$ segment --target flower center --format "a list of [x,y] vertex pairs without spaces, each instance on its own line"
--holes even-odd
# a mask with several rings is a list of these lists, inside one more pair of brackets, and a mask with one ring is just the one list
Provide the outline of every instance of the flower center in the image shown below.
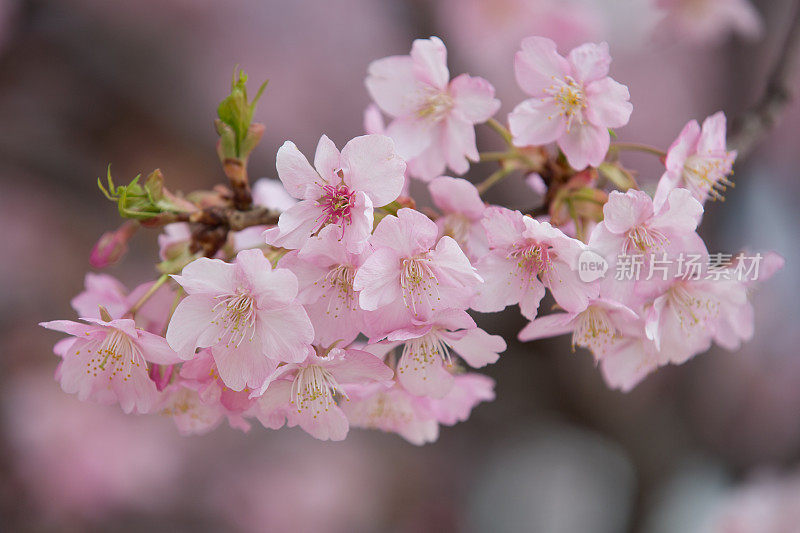
[[87,364],[87,374],[91,374],[96,377],[98,372],[111,371],[108,377],[110,381],[118,374],[123,376],[123,381],[127,381],[131,376],[131,371],[135,368],[146,364],[140,350],[132,340],[129,335],[117,329],[112,329],[110,333],[100,342],[98,347],[97,343],[93,343],[87,346],[87,353],[92,353],[91,347],[95,348],[95,355]]
[[589,306],[585,311],[581,312],[578,316],[572,338],[572,342],[573,350],[576,345],[588,348],[597,354],[602,352],[613,342],[616,337],[616,330],[608,314],[604,309],[593,306]]
[[443,341],[441,337],[432,331],[416,339],[409,340],[404,344],[400,361],[397,369],[399,373],[403,373],[408,370],[415,372],[422,370],[436,363],[437,360],[443,360],[449,367],[453,364],[447,344]]
[[328,289],[327,293],[323,294],[323,298],[329,297],[327,314],[332,314],[334,318],[339,318],[341,310],[355,311],[359,308],[356,294],[353,288],[353,282],[355,274],[355,268],[350,265],[339,265],[329,270],[319,283]]
[[532,243],[522,246],[512,251],[508,257],[516,260],[518,269],[524,273],[527,278],[532,278],[538,275],[545,277],[550,275],[552,268],[552,262],[556,257],[550,246],[538,243]]
[[226,340],[226,347],[239,346],[249,334],[249,342],[255,337],[256,307],[255,302],[249,293],[240,289],[234,294],[214,297],[221,300],[211,310],[217,313],[212,323],[221,325],[223,329],[219,336],[218,341]]
[[[351,209],[355,202],[355,191],[351,191],[344,183],[337,185],[325,185],[321,186],[323,191],[322,195],[317,202],[322,208],[322,213],[318,230],[328,224],[342,224],[351,222]],[[342,170],[337,173],[342,177]]]
[[330,406],[335,404],[335,395],[339,394],[346,397],[331,372],[319,365],[310,365],[299,370],[292,384],[290,401],[300,413],[304,410],[314,410],[314,417],[328,410]]
[[641,225],[635,227],[629,231],[623,245],[622,251],[623,255],[629,255],[630,252],[636,252],[643,253],[660,248],[667,244],[669,240],[664,234],[657,230]]
[[431,265],[432,261],[426,254],[419,257],[403,259],[401,264],[400,283],[406,307],[411,309],[413,313],[417,315],[417,307],[423,304],[433,310],[435,302],[440,300],[438,289],[438,281]]
[[[564,116],[567,120],[567,132],[569,132],[574,120],[579,123],[583,123],[583,111],[587,104],[584,89],[572,76],[567,76],[562,79],[554,78],[554,83],[543,91],[548,95],[543,98],[543,101],[554,101],[560,110],[557,116]],[[548,119],[554,118],[549,115]]]
[[448,114],[454,106],[454,102],[451,96],[445,92],[436,91],[432,91],[426,95],[422,104],[417,110],[417,117],[424,119],[428,119],[434,122],[438,122]]
[[704,198],[709,195],[713,200],[724,200],[724,193],[728,187],[733,187],[734,183],[727,178],[733,174],[733,158],[728,153],[721,155],[704,155],[696,154],[688,157],[684,165],[683,177],[687,188],[697,197]]
[[681,327],[687,335],[690,335],[698,330],[697,326],[701,327],[718,314],[719,310],[719,302],[710,298],[704,298],[691,292],[681,283],[676,283],[668,292],[668,301],[679,322]]

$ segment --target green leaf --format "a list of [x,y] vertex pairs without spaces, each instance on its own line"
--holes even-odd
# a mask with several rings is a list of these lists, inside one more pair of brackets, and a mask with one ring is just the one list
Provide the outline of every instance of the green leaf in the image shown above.
[[221,146],[220,145],[221,156],[241,159],[246,158],[254,145],[243,146],[251,126],[252,120],[256,105],[267,85],[268,80],[261,85],[252,101],[248,100],[246,84],[248,77],[244,72],[235,70],[232,78],[230,94],[220,102],[217,111],[219,119],[217,130],[220,136]]

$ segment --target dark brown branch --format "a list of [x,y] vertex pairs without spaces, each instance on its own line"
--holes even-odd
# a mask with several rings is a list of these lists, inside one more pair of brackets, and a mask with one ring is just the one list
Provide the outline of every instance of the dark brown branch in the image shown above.
[[194,252],[202,250],[206,256],[213,256],[226,242],[229,231],[240,231],[249,227],[263,225],[273,225],[277,224],[280,212],[272,209],[261,207],[244,211],[233,208],[220,207],[214,206],[190,213],[182,213],[168,219],[162,219],[160,224],[175,222],[187,222],[193,224],[191,250]]
[[793,81],[797,73],[800,56],[800,0],[794,3],[790,25],[776,61],[768,79],[764,94],[758,104],[738,118],[732,125],[728,133],[728,148],[737,150],[739,157],[745,156],[750,153],[753,149],[777,123],[782,113],[794,96]]

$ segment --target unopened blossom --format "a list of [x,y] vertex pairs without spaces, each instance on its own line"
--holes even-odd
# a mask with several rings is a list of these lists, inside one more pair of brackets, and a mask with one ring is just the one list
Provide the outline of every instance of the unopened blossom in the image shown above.
[[485,254],[488,250],[488,243],[482,223],[483,215],[486,209],[486,204],[481,200],[478,190],[467,180],[445,176],[440,176],[430,182],[429,189],[434,205],[442,211],[443,215],[436,220],[441,235],[446,235],[455,239],[470,260],[475,261]]
[[289,194],[300,201],[281,213],[277,227],[266,231],[265,236],[268,244],[289,249],[300,249],[310,237],[317,235],[322,228],[331,225],[338,229],[340,239],[348,250],[358,254],[363,250],[373,225],[373,208],[383,206],[395,200],[400,193],[404,181],[405,163],[395,152],[394,141],[385,135],[365,135],[350,140],[340,152],[329,138],[323,135],[318,143],[313,167],[292,142],[286,141],[278,151],[276,162],[279,177]]
[[128,242],[138,228],[138,224],[133,221],[128,221],[114,231],[104,233],[100,238],[93,248],[90,254],[89,263],[95,268],[101,269],[112,265],[118,262],[128,251]]
[[363,329],[364,313],[359,304],[359,293],[353,287],[356,269],[364,262],[367,254],[351,254],[338,240],[336,228],[327,227],[322,230],[318,239],[310,240],[302,250],[288,252],[278,263],[279,267],[287,268],[297,276],[299,284],[298,301],[303,304],[314,326],[315,334],[314,343],[321,346],[330,346],[337,342],[345,346],[351,343]]
[[210,348],[222,380],[231,389],[239,391],[247,387],[260,388],[280,362],[296,362],[304,360],[314,334],[312,325],[305,311],[297,301],[297,277],[287,269],[274,269],[259,249],[239,251],[234,264],[215,259],[201,258],[185,266],[181,275],[173,276],[188,295],[177,306],[169,325],[166,337],[172,347],[186,360],[194,358],[196,348]]
[[72,343],[64,346],[63,359],[57,374],[63,390],[68,393],[76,393],[80,399],[106,404],[118,403],[127,414],[135,410],[140,413],[147,413],[156,405],[159,395],[155,384],[148,375],[148,363],[173,364],[181,360],[163,338],[137,328],[132,319],[115,319],[108,321],[98,319],[84,318],[85,323],[62,320],[39,323],[45,328],[66,333],[75,337]]
[[478,271],[486,282],[480,286],[472,307],[480,312],[493,312],[500,311],[509,305],[519,303],[522,314],[531,320],[536,317],[539,303],[545,294],[545,287],[551,291],[557,303],[566,311],[577,311],[585,308],[590,297],[595,296],[597,291],[595,286],[580,280],[576,271],[578,258],[585,248],[583,243],[566,235],[546,222],[541,222],[518,212],[495,206],[488,208],[483,222],[488,238],[490,250],[477,264]]
[[720,42],[729,34],[734,32],[750,39],[756,38],[763,33],[763,20],[750,0],[658,0],[657,4],[664,14],[662,25],[673,39],[698,44],[712,44]]
[[447,63],[447,49],[438,37],[415,40],[409,55],[388,57],[371,62],[365,83],[370,95],[381,110],[393,119],[385,132],[396,141],[399,155],[408,161],[412,175],[427,180],[443,174],[447,166],[457,174],[464,174],[469,168],[469,160],[477,161],[479,157],[475,139],[474,125],[488,120],[499,109],[500,103],[494,96],[494,87],[485,79],[462,74],[451,81]]
[[264,426],[273,429],[278,429],[286,424],[290,427],[299,425],[306,432],[319,440],[343,440],[348,433],[349,425],[347,418],[337,403],[337,398],[342,397],[346,399],[345,386],[355,384],[367,384],[374,383],[387,387],[392,383],[393,371],[376,356],[362,350],[333,348],[327,352],[319,355],[311,348],[306,360],[298,364],[288,364],[280,367],[268,385],[252,394],[258,399],[253,412]]
[[669,149],[665,160],[666,170],[659,181],[654,200],[656,210],[663,204],[671,191],[678,187],[686,188],[691,192],[693,197],[702,204],[709,198],[716,200],[724,199],[724,193],[728,187],[733,185],[729,178],[733,172],[733,164],[736,157],[736,151],[728,151],[726,147],[726,118],[723,112],[719,112],[705,119],[701,128],[696,120],[689,121]]
[[601,298],[594,298],[589,301],[585,309],[578,312],[556,313],[536,318],[520,331],[518,337],[522,342],[572,333],[572,347],[580,346],[591,350],[597,360],[602,360],[605,354],[616,348],[621,340],[638,332],[643,328],[638,313],[618,302]]
[[515,73],[518,84],[531,98],[518,105],[509,116],[509,126],[516,146],[541,145],[556,141],[572,168],[580,170],[590,165],[597,166],[604,160],[610,145],[609,128],[621,127],[628,123],[632,108],[627,87],[607,76],[611,59],[606,43],[588,43],[573,49],[566,58],[559,55],[554,41],[541,37],[528,37],[522,41],[521,48],[515,56]]
[[500,336],[491,335],[480,329],[466,312],[461,310],[449,310],[438,313],[430,320],[423,322],[415,322],[389,333],[386,338],[386,343],[402,343],[401,355],[397,363],[397,378],[408,392],[415,395],[442,398],[448,394],[453,386],[453,375],[447,370],[454,368],[455,362],[451,352],[458,355],[471,367],[479,368],[497,361],[500,353],[506,349],[506,343]]
[[429,319],[433,313],[450,308],[466,308],[476,287],[482,280],[455,240],[447,236],[437,240],[438,229],[435,223],[423,214],[409,207],[398,210],[397,216],[387,216],[381,220],[370,239],[370,243],[374,251],[358,269],[354,279],[354,288],[360,292],[359,298],[360,306],[366,310],[376,310],[393,304],[404,307],[411,317],[421,320]]
[[452,425],[458,422],[467,420],[471,412],[480,402],[494,400],[494,381],[490,378],[476,373],[467,373],[453,375],[453,385],[447,395],[439,399],[410,394],[399,382],[389,389],[379,385],[354,385],[347,388],[349,401],[341,405],[352,427],[375,429],[398,434],[412,444],[419,445],[437,441],[439,434],[439,424]]

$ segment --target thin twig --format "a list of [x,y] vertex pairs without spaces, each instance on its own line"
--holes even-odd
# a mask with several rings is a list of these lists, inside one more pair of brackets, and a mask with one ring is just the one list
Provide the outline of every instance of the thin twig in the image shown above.
[[800,56],[800,0],[794,3],[791,21],[777,59],[768,79],[764,94],[758,104],[742,115],[733,123],[728,133],[728,147],[738,151],[739,157],[749,154],[752,150],[765,136],[769,130],[775,126],[784,110],[792,99],[794,95],[793,81],[797,73]]

